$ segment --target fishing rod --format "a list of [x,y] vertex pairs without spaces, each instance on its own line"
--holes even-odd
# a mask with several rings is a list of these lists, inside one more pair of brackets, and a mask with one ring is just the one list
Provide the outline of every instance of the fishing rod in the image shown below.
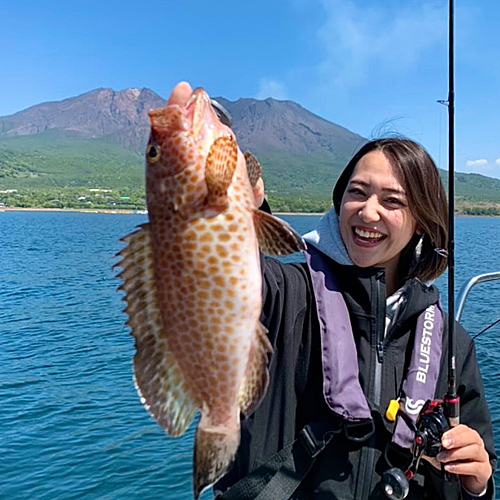
[[[437,101],[448,106],[449,129],[448,158],[448,203],[449,211],[447,252],[443,249],[436,249],[440,255],[448,258],[448,382],[447,391],[442,400],[427,400],[420,412],[415,426],[408,417],[405,420],[415,433],[412,450],[412,456],[411,463],[405,471],[396,467],[391,468],[382,475],[382,488],[385,496],[392,500],[403,500],[409,495],[409,481],[415,474],[419,466],[420,460],[424,453],[431,457],[435,457],[441,449],[441,438],[446,430],[459,424],[460,418],[460,400],[457,393],[456,370],[456,344],[454,286],[454,274],[455,268],[454,249],[454,135],[455,94],[454,85],[454,0],[449,0],[449,84],[448,101]],[[401,416],[406,416],[402,411]]]
[[456,370],[456,331],[454,318],[455,304],[454,296],[455,278],[455,200],[454,178],[455,148],[454,136],[455,102],[454,73],[454,0],[449,0],[449,72],[448,113],[448,133],[449,137],[448,146],[448,197],[449,211],[448,234],[448,331],[449,352],[448,361],[448,385],[447,392],[444,397],[445,413],[452,428],[460,423],[460,401],[457,393]]

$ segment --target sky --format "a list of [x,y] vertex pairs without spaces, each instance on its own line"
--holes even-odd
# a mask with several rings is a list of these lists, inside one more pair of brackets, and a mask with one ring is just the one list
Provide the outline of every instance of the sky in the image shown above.
[[[57,101],[103,87],[118,90],[133,87],[150,88],[166,99],[177,81],[186,80],[194,87],[202,86],[212,95],[234,100],[244,97],[285,99],[294,101],[316,114],[367,138],[396,133],[408,136],[425,146],[441,168],[447,168],[448,115],[446,106],[436,102],[448,98],[448,0],[210,0],[119,1],[0,0],[0,116],[5,116],[46,101]],[[500,177],[500,0],[455,0],[456,170]]]

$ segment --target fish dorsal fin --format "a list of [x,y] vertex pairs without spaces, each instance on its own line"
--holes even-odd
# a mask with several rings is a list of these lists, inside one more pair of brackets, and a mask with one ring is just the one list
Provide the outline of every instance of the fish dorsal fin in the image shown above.
[[267,388],[269,379],[268,368],[268,355],[272,354],[273,350],[272,346],[267,336],[267,329],[259,322],[257,328],[256,335],[253,336],[245,377],[242,383],[239,395],[239,404],[241,412],[246,416],[250,415],[258,405],[265,393]]
[[136,384],[142,403],[162,427],[172,436],[182,435],[191,421],[198,407],[187,385],[175,359],[169,350],[167,341],[163,332],[163,323],[157,298],[154,271],[152,243],[148,224],[144,224],[136,231],[121,239],[128,245],[117,254],[123,259],[117,264],[123,270],[117,275],[124,281],[119,288],[125,292],[124,298],[127,303],[125,310],[129,317],[128,324],[135,339],[136,349],[134,360],[134,375]]
[[254,221],[257,236],[262,253],[273,256],[286,255],[299,251],[305,250],[305,245],[299,234],[286,222],[260,210],[254,209]]
[[211,146],[206,160],[205,173],[205,179],[208,191],[207,198],[208,205],[227,205],[227,192],[232,180],[237,165],[238,149],[236,142],[231,137],[223,136],[215,140]]
[[244,154],[245,160],[246,160],[247,172],[250,182],[251,186],[254,187],[261,176],[262,178],[262,168],[259,161],[257,159],[251,152],[247,150]]

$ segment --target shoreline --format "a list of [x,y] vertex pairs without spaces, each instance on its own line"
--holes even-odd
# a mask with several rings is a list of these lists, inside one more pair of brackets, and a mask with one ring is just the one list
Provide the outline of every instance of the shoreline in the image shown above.
[[[51,208],[19,207],[0,207],[0,213],[5,212],[49,212],[72,213],[108,214],[131,215],[148,215],[143,209],[134,210],[130,209],[112,209],[98,208],[94,209],[74,208]],[[323,216],[326,212],[321,213],[299,212],[274,212],[273,215],[280,216]],[[454,217],[475,218],[498,218],[500,215],[473,215],[459,214]]]
[[95,213],[118,214],[135,214],[139,213],[130,209],[98,209],[60,208],[49,208],[21,207],[1,207],[0,212],[59,212],[72,213],[70,212],[79,213]]

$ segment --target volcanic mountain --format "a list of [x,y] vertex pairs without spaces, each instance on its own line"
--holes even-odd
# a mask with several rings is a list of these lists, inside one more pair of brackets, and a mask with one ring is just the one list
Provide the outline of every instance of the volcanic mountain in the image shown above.
[[[97,187],[138,189],[143,186],[144,170],[143,153],[148,135],[148,110],[166,105],[166,100],[150,89],[131,88],[119,91],[107,88],[100,88],[62,101],[41,103],[6,117],[0,117],[0,189],[51,187]],[[262,163],[267,192],[275,196],[328,201],[331,197],[331,190],[337,176],[357,148],[365,141],[363,137],[310,112],[295,102],[272,99],[261,100],[246,98],[230,101],[222,97],[216,97],[232,116],[234,133],[242,150],[250,149]],[[496,199],[500,190],[500,181],[476,175],[457,174],[457,192],[476,192],[477,176],[481,182],[478,188],[484,199]]]

